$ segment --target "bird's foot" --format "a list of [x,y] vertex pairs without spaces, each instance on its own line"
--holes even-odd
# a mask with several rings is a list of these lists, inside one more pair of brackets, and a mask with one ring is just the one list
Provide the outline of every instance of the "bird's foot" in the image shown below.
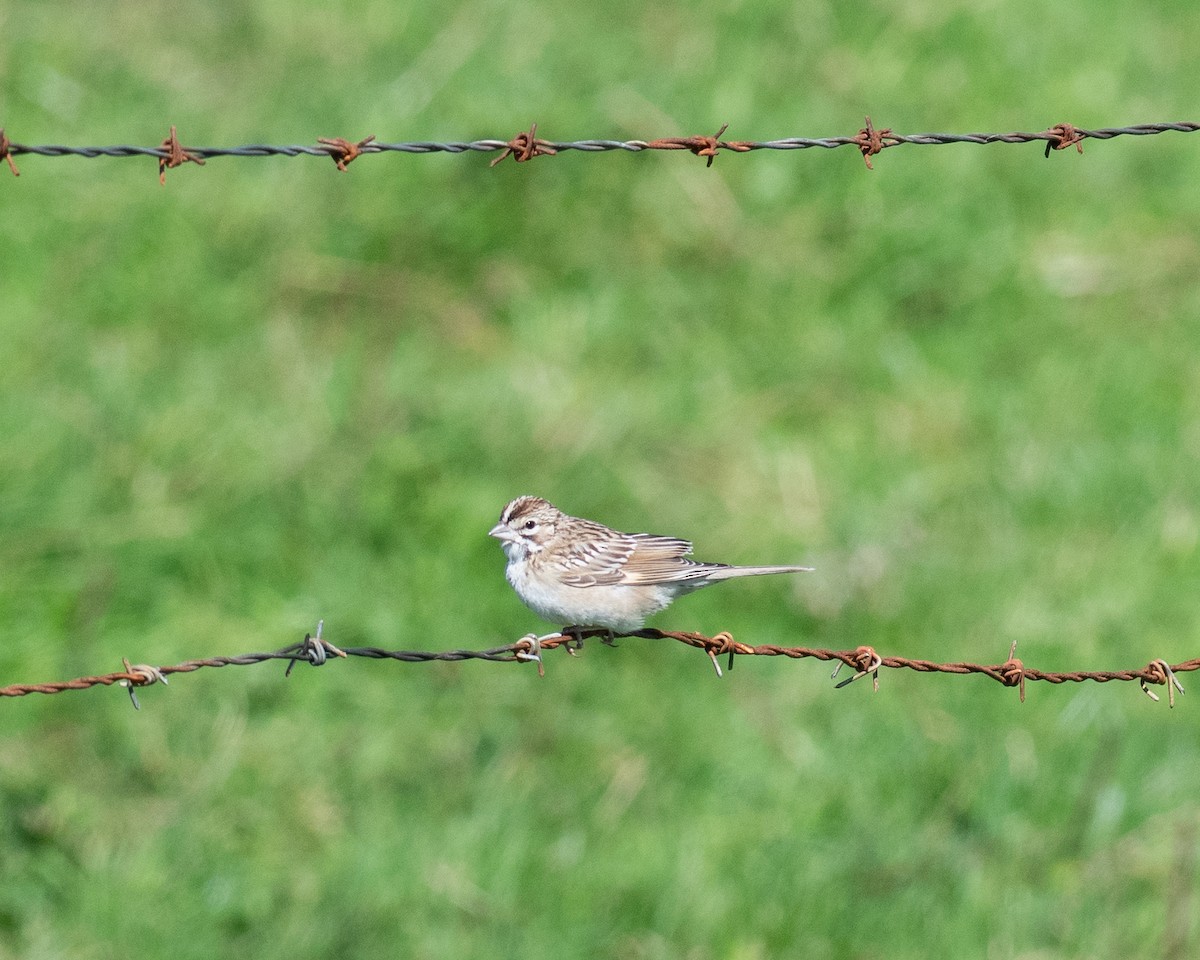
[[581,625],[567,625],[560,630],[562,635],[573,639],[574,644],[568,643],[564,646],[573,655],[583,647],[584,633],[599,630],[604,630],[604,634],[599,637],[602,643],[609,646],[615,647],[615,633],[609,628],[592,627]]

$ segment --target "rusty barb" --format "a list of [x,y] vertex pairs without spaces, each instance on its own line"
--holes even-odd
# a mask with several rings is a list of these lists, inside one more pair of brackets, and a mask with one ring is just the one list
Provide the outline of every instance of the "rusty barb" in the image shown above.
[[855,135],[818,138],[796,137],[762,141],[721,139],[729,125],[725,123],[715,135],[677,136],[645,140],[594,139],[554,142],[537,136],[537,123],[509,140],[487,139],[445,142],[423,141],[381,143],[371,136],[354,142],[343,138],[318,138],[315,144],[287,145],[252,144],[238,147],[182,148],[173,126],[169,137],[156,147],[123,145],[98,147],[51,145],[36,146],[10,142],[0,129],[0,155],[16,176],[15,155],[30,154],[46,157],[77,156],[84,158],[150,156],[158,161],[161,181],[167,169],[189,162],[201,164],[209,157],[315,156],[332,158],[339,172],[360,155],[387,153],[430,154],[499,153],[489,164],[494,166],[510,156],[518,163],[571,151],[590,153],[617,151],[636,153],[659,150],[674,151],[685,150],[705,159],[708,167],[721,150],[742,153],[766,150],[832,149],[849,146],[856,148],[868,168],[873,170],[872,158],[889,147],[956,144],[1043,143],[1047,154],[1074,146],[1082,154],[1084,139],[1106,140],[1121,136],[1147,136],[1171,131],[1187,133],[1200,131],[1200,122],[1168,122],[1087,130],[1065,122],[1034,132],[986,133],[924,133],[901,135],[888,128],[876,128],[868,115],[864,126]]
[[515,137],[507,142],[500,155],[489,163],[489,167],[494,167],[511,155],[517,163],[525,162],[539,156],[552,156],[557,154],[557,149],[548,141],[536,137],[537,124],[533,123],[529,131],[520,133]]
[[185,152],[177,137],[176,127],[172,125],[168,136],[160,146],[160,150],[164,151],[166,155],[160,156],[158,165],[159,171],[160,185],[165,185],[165,173],[167,169],[177,167],[186,162],[192,162],[202,166],[206,161],[196,153]]
[[1044,156],[1049,158],[1051,150],[1064,150],[1075,144],[1078,154],[1083,155],[1083,141],[1087,132],[1079,130],[1070,123],[1060,123],[1046,131],[1047,139]]
[[706,167],[711,167],[719,150],[725,149],[737,152],[747,152],[755,148],[755,144],[747,141],[724,141],[720,139],[730,125],[726,123],[720,127],[715,136],[702,136],[661,138],[646,142],[647,149],[664,150],[687,149],[697,156],[707,158]]
[[870,157],[879,153],[886,147],[893,146],[903,142],[902,138],[896,137],[890,127],[879,130],[875,129],[870,116],[865,116],[865,125],[853,139],[861,153],[867,169],[874,170]]
[[376,139],[374,134],[352,143],[344,138],[318,138],[317,142],[325,146],[339,171],[345,172],[348,164],[361,155],[364,150]]
[[881,656],[872,646],[862,645],[850,650],[743,644],[726,631],[711,637],[699,633],[668,631],[651,628],[613,635],[609,630],[571,627],[547,635],[528,634],[511,644],[480,650],[406,651],[367,647],[341,649],[323,638],[323,621],[318,623],[315,635],[306,633],[303,639],[278,651],[196,659],[169,666],[133,665],[125,658],[122,671],[54,683],[18,684],[0,688],[0,697],[18,697],[34,693],[51,694],[117,684],[128,689],[134,708],[141,708],[134,690],[157,683],[166,684],[168,675],[191,672],[208,667],[241,666],[275,660],[287,661],[286,677],[300,661],[319,667],[333,658],[384,659],[407,663],[474,660],[514,663],[536,663],[539,676],[545,676],[544,654],[560,646],[574,657],[590,638],[616,648],[615,639],[671,640],[702,651],[710,659],[718,678],[724,676],[718,659],[727,658],[727,670],[732,668],[736,656],[762,656],[835,662],[834,680],[843,667],[851,667],[856,673],[836,684],[838,690],[870,675],[874,691],[878,691],[880,670],[887,668],[948,675],[979,674],[1020,690],[1020,700],[1024,703],[1026,681],[1043,681],[1056,685],[1072,682],[1136,681],[1154,702],[1160,699],[1150,686],[1166,686],[1169,706],[1173,708],[1176,694],[1185,692],[1176,674],[1200,670],[1200,657],[1172,665],[1158,658],[1138,670],[1047,672],[1026,667],[1015,656],[1015,642],[1004,664],[992,665],[962,662],[944,663],[894,656]]
[[11,155],[11,144],[3,128],[0,128],[0,157],[6,161],[12,173],[16,178],[20,173]]
[[1165,660],[1157,659],[1149,664],[1145,671],[1146,675],[1139,677],[1139,683],[1141,688],[1153,701],[1158,702],[1160,697],[1148,688],[1149,683],[1163,684],[1167,686],[1169,707],[1173,708],[1175,691],[1178,691],[1181,695],[1185,693],[1184,689],[1174,673],[1180,668],[1170,666]]

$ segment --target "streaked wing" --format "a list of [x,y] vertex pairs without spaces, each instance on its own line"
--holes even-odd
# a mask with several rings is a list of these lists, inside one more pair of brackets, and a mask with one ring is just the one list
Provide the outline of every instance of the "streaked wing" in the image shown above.
[[604,537],[582,538],[571,545],[564,561],[572,570],[561,578],[565,584],[578,587],[625,584],[651,584],[686,579],[688,569],[699,566],[683,558],[692,551],[692,544],[684,540],[647,534],[617,534]]

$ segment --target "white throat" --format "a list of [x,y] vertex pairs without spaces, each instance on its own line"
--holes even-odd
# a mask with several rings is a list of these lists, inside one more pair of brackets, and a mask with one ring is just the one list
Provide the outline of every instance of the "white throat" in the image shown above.
[[543,545],[524,538],[513,540],[503,540],[501,545],[509,563],[522,563],[532,555],[540,552],[544,549]]

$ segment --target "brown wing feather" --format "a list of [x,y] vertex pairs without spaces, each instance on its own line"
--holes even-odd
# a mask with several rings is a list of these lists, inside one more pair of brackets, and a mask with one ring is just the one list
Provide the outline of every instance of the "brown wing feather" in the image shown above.
[[583,525],[582,535],[574,539],[554,557],[563,563],[572,572],[565,572],[561,579],[564,584],[580,587],[621,583],[621,570],[634,551],[636,546],[632,537],[617,533],[591,521],[575,519],[575,523]]
[[684,540],[647,534],[633,534],[572,543],[565,561],[578,571],[562,577],[563,582],[573,586],[656,584],[684,579],[700,565],[684,558],[692,551],[692,544]]

